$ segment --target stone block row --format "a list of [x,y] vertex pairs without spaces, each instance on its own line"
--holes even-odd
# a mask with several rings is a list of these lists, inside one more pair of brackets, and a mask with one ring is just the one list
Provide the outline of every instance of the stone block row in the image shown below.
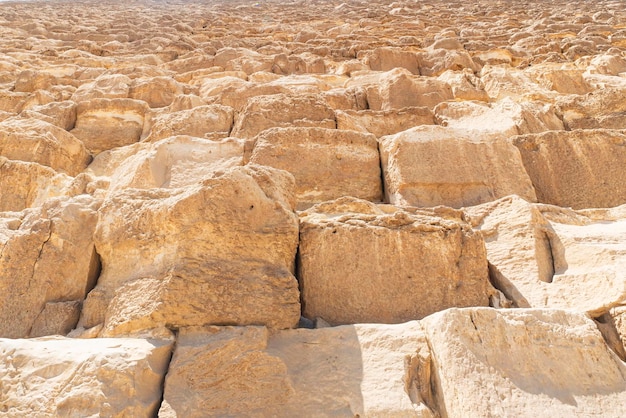
[[533,309],[454,308],[431,315],[422,320],[392,325],[360,324],[326,328],[271,331],[261,326],[184,327],[179,330],[175,342],[166,334],[144,338],[104,338],[81,340],[58,337],[17,340],[0,339],[1,412],[11,416],[103,415],[144,417],[263,416],[405,416],[416,417],[459,416],[544,415],[546,410],[558,415],[598,414],[608,417],[621,417],[626,391],[626,364],[606,343],[595,322],[583,314],[569,310]]

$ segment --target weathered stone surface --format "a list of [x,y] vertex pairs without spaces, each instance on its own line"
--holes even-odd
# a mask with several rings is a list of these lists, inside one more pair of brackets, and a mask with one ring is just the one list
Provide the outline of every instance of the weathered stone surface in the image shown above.
[[83,84],[79,86],[72,96],[72,101],[78,103],[95,99],[100,99],[104,98],[109,99],[124,98],[128,98],[132,81],[128,76],[120,74],[103,74],[97,78],[92,82]]
[[43,105],[31,107],[30,109],[23,111],[20,115],[24,117],[33,117],[55,125],[67,131],[73,130],[76,120],[76,103],[69,101],[63,101],[61,102],[54,102]]
[[612,307],[620,305],[626,301],[625,273],[626,247],[623,242],[626,231],[625,214],[613,216],[609,213],[580,213],[552,206],[529,203],[518,197],[508,197],[491,203],[466,209],[473,225],[484,236],[492,283],[519,307],[554,308],[578,310],[596,316],[602,315]]
[[[13,338],[28,337],[35,321],[47,320],[41,314],[46,302],[75,301],[82,301],[87,293],[94,285],[99,273],[99,259],[94,250],[93,235],[97,218],[96,211],[101,202],[88,196],[81,196],[68,200],[51,200],[40,208],[3,214],[1,218],[0,235],[0,287],[2,287],[0,309],[0,336]],[[54,333],[60,333],[64,330],[55,330]]]
[[394,323],[423,318],[432,313],[453,306],[487,306],[494,291],[488,280],[487,261],[482,238],[464,221],[462,212],[446,208],[429,209],[400,208],[389,205],[377,205],[362,200],[343,198],[335,201],[320,204],[301,214],[298,274],[302,293],[303,315],[309,318],[321,317],[331,324],[370,322]]
[[524,169],[518,149],[498,134],[494,135],[488,132],[468,131],[437,126],[422,126],[380,139],[381,158],[384,177],[386,198],[390,203],[398,205],[425,206],[445,205],[455,207],[469,206],[479,204],[512,194],[518,194],[532,201],[536,200],[535,192],[529,178]]
[[48,167],[35,163],[10,160],[0,156],[0,212],[7,211],[20,211],[26,208],[43,204],[47,199],[72,193],[72,178],[64,174],[59,173]]
[[77,118],[75,127],[71,132],[74,136],[82,141],[91,154],[96,154],[117,147],[131,144],[138,141],[144,132],[145,123],[149,108],[145,102],[131,99],[94,99],[79,103],[77,110]]
[[600,130],[557,131],[534,135],[519,136],[512,139],[512,143],[519,149],[523,163],[536,191],[538,201],[576,209],[594,207],[611,207],[626,203],[626,136],[624,131]]
[[422,332],[417,321],[399,325],[359,325],[310,330],[288,330],[271,333],[260,327],[215,327],[182,329],[179,334],[176,350],[166,379],[164,401],[159,412],[159,417],[198,417],[207,414],[217,415],[302,416],[324,415],[345,416],[433,417],[434,415],[425,403],[429,394],[429,377],[430,355]]
[[420,55],[415,52],[398,48],[393,48],[386,47],[382,48],[378,48],[370,52],[364,57],[363,61],[371,70],[378,71],[389,71],[395,68],[404,68],[416,75],[420,75]]
[[490,104],[471,101],[441,103],[434,109],[435,121],[440,125],[462,130],[467,132],[478,131],[500,133],[504,137],[528,133],[537,133],[552,130],[564,130],[563,124],[557,115],[554,106],[540,102],[527,102],[517,103],[508,98]]
[[430,125],[435,124],[433,113],[431,110],[425,107],[411,107],[402,109],[382,111],[368,110],[336,110],[337,129],[344,130],[354,130],[360,132],[368,132],[373,134],[377,137],[394,134],[420,125]]
[[183,110],[159,115],[154,118],[150,133],[146,140],[153,142],[175,135],[186,135],[203,138],[215,139],[228,137],[233,125],[234,112],[232,108],[226,106],[216,105],[204,105],[194,107],[188,110]]
[[144,101],[152,108],[159,108],[168,106],[172,103],[176,96],[184,92],[183,86],[172,78],[165,76],[155,77],[138,78],[132,81],[129,91],[129,98]]
[[329,106],[314,95],[295,95],[275,94],[266,96],[257,96],[251,99],[241,113],[235,119],[235,123],[231,135],[237,137],[246,139],[251,138],[266,129],[273,127],[307,127],[336,128],[336,124],[334,112]]
[[582,415],[621,416],[626,397],[626,366],[606,345],[594,322],[583,314],[558,310],[497,310],[485,308],[450,309],[421,320],[432,352],[434,390],[442,416],[543,416],[547,412],[563,416]]
[[305,208],[320,202],[346,196],[351,196],[367,200],[382,201],[382,190],[378,144],[374,135],[334,129],[314,128],[271,128],[256,136],[254,146],[248,159],[251,163],[269,166],[287,171],[294,175],[296,182],[295,193],[299,208]]
[[401,109],[407,107],[427,107],[432,108],[442,102],[453,99],[453,94],[450,85],[442,81],[432,78],[426,77],[414,76],[404,69],[395,69],[382,74],[378,85],[372,85],[367,88],[367,98],[370,109],[377,110],[382,110]]
[[90,166],[90,171],[97,175],[109,177],[110,181],[109,190],[128,188],[148,189],[153,188],[177,188],[193,185],[214,174],[243,164],[244,150],[244,142],[235,138],[229,138],[217,141],[180,135],[171,137],[152,143],[143,143],[137,144],[127,151],[127,156],[121,163],[109,166],[110,160],[115,158],[112,151],[107,155],[99,154]]
[[462,71],[457,71],[447,70],[438,76],[438,80],[445,82],[451,86],[452,92],[455,99],[466,100],[472,100],[488,102],[489,101],[489,97],[480,78],[476,76],[471,69],[465,69]]
[[50,167],[59,172],[73,176],[84,170],[91,159],[84,145],[74,136],[64,130],[46,122],[35,119],[10,118],[0,122],[0,155],[9,159],[36,163]]
[[[105,323],[105,335],[116,335],[164,325],[174,327],[211,324],[264,324],[276,328],[287,328],[297,325],[300,311],[298,285],[292,274],[298,238],[297,218],[293,211],[293,177],[286,172],[258,166],[246,166],[228,170],[186,188],[141,190],[131,189],[111,194],[101,207],[95,235],[97,250],[102,259],[103,269],[97,285],[87,298],[80,325],[86,328]],[[146,304],[133,302],[148,289],[155,294],[154,298],[146,297]],[[131,316],[126,306],[134,309]]]
[[626,129],[626,103],[623,99],[626,86],[623,88],[618,88],[610,87],[598,89],[585,95],[577,95],[567,96],[558,99],[556,103],[562,114],[563,121],[565,126],[568,130],[585,129],[596,129],[600,128],[613,129]]
[[12,417],[99,416],[118,416],[151,417],[157,412],[160,403],[162,382],[167,369],[171,351],[171,342],[139,339],[110,339],[82,340],[49,337],[40,339],[18,340],[0,339],[0,373],[3,377],[0,395],[2,413]]

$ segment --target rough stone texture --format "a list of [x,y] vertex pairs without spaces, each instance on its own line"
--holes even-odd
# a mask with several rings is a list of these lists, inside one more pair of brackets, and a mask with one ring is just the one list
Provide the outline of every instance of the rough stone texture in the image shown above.
[[337,122],[337,129],[344,130],[354,130],[360,132],[368,132],[373,134],[377,137],[394,134],[420,125],[431,125],[435,124],[433,113],[430,109],[423,107],[410,107],[397,110],[380,111],[370,110],[335,110]]
[[48,167],[35,163],[10,160],[0,156],[0,211],[20,211],[26,208],[43,204],[48,199],[67,194],[71,184],[72,178],[64,174],[59,173]]
[[154,77],[138,78],[132,81],[129,91],[129,97],[133,99],[144,101],[152,108],[159,108],[169,106],[173,101],[177,95],[182,94],[184,90],[182,85],[167,75],[166,76]]
[[131,144],[139,140],[144,130],[145,119],[150,107],[145,102],[131,99],[95,99],[79,103],[77,109],[77,118],[75,128],[70,132],[83,142],[90,153],[95,154],[117,147]]
[[36,163],[50,167],[59,172],[73,176],[79,173],[85,168],[91,159],[85,147],[78,139],[64,130],[46,122],[31,118],[26,119],[16,118],[11,118],[0,122],[0,155],[9,159]]
[[556,114],[554,107],[548,104],[537,102],[524,102],[519,104],[510,99],[506,98],[496,103],[490,104],[470,101],[441,103],[434,109],[435,121],[440,125],[467,131],[474,131],[497,132],[507,137],[520,134],[537,133],[553,130],[563,130],[563,124]]
[[[131,390],[142,385],[120,378],[99,359],[74,368],[62,363],[30,373],[31,365],[51,359],[50,348],[36,344],[31,357],[15,362],[10,353],[0,364],[0,416],[49,416],[238,416],[461,417],[624,416],[624,387],[612,380],[626,362],[625,220],[623,139],[626,127],[626,9],[622,0],[495,1],[463,2],[459,0],[189,1],[54,1],[0,1],[0,330],[18,338],[58,334],[75,337],[51,356],[89,352],[80,339],[131,336],[140,340],[180,337],[178,347],[197,347],[178,376],[173,363],[164,403],[160,381],[150,387],[147,404]],[[419,332],[420,324],[337,326],[333,324],[366,320],[397,322],[454,306],[493,306],[478,339],[471,323],[447,332],[454,320],[423,319],[431,336]],[[294,278],[298,264],[307,277],[327,277],[321,300],[324,309],[352,316],[339,321],[301,308],[312,285]],[[563,318],[586,316],[584,328],[577,321],[525,322],[523,307],[564,309]],[[300,232],[297,211],[319,200],[350,194],[378,201],[382,191],[388,206],[351,198],[323,203],[303,214]],[[475,362],[481,340],[494,349],[486,364]],[[457,345],[449,362],[447,344],[471,336],[472,345]],[[604,367],[607,352],[616,360],[618,372]],[[333,191],[304,203],[302,193]],[[143,409],[122,410],[110,396]],[[288,171],[245,164],[250,158]],[[105,266],[99,270],[93,232]],[[601,331],[578,338],[589,324]],[[414,208],[442,204],[463,208]],[[68,378],[55,393],[57,377]],[[516,333],[522,325],[532,339]]]
[[[83,309],[80,325],[86,328],[105,323],[105,334],[112,335],[165,325],[173,327],[212,324],[265,324],[279,329],[297,325],[300,310],[297,283],[292,275],[298,238],[297,218],[293,211],[293,177],[286,172],[258,166],[235,167],[186,188],[144,190],[130,189],[111,194],[100,209],[99,220],[95,235],[97,250],[102,259],[103,270],[96,287],[90,294]],[[141,295],[143,300],[132,304]]]
[[161,399],[161,387],[170,357],[172,342],[138,339],[113,339],[79,340],[57,337],[17,340],[0,339],[0,372],[2,379],[0,390],[0,408],[2,414],[13,417],[102,416],[116,416],[153,417],[158,409]]
[[[600,128],[615,129],[626,129],[626,104],[623,99],[626,85],[621,87],[603,86],[585,95],[572,95],[559,98],[556,102],[561,112],[565,127],[569,130],[584,129],[596,129]],[[624,77],[613,77],[620,79]]]
[[199,417],[207,414],[223,416],[246,415],[290,417],[295,416],[346,416],[433,417],[433,413],[424,402],[429,396],[430,353],[418,322],[410,322],[402,325],[359,325],[311,330],[288,330],[271,333],[260,327],[215,327],[182,329],[179,334],[176,350],[166,379],[164,401],[159,412],[159,417]]
[[273,128],[264,131],[255,138],[254,147],[248,160],[252,163],[269,166],[287,171],[294,175],[296,182],[295,194],[298,202],[297,208],[305,208],[317,203],[345,196],[350,196],[373,201],[382,201],[382,190],[378,144],[374,135],[333,129],[315,128]]
[[146,140],[153,142],[175,135],[186,135],[203,138],[214,139],[228,137],[233,124],[233,110],[229,107],[218,105],[207,105],[205,106],[197,106],[192,109],[163,114],[154,118],[150,133]]
[[457,208],[479,204],[512,194],[518,194],[532,201],[536,200],[535,192],[523,165],[518,149],[498,134],[476,131],[467,131],[437,126],[422,126],[379,139],[386,198],[390,203],[398,205],[425,206],[445,205]]
[[312,95],[295,95],[275,94],[266,96],[257,96],[251,99],[236,119],[231,135],[237,137],[246,139],[251,138],[266,129],[273,127],[309,127],[336,128],[334,112],[330,107],[316,96]]
[[473,231],[461,212],[446,208],[429,209],[400,208],[389,205],[377,205],[358,199],[345,198],[317,205],[300,215],[300,245],[298,255],[298,276],[302,290],[303,315],[309,318],[321,317],[330,324],[369,322],[395,323],[424,317],[434,312],[454,306],[487,306],[494,291],[488,280],[487,261],[482,237]]
[[518,147],[526,170],[536,190],[537,198],[540,202],[578,209],[593,207],[612,207],[626,203],[626,135],[623,131],[601,130],[581,130],[569,132],[548,132],[543,134],[522,136],[511,139],[513,143]]
[[[217,141],[180,135],[168,138],[152,143],[144,143],[132,145],[125,150],[119,149],[115,152],[110,151],[99,154],[90,166],[88,170],[98,176],[109,177],[109,190],[128,188],[148,189],[153,188],[178,188],[192,185],[218,172],[243,164],[244,142],[233,137]],[[117,161],[116,155],[122,157],[122,161]]]
[[[0,286],[2,290],[0,304],[0,333],[2,337],[17,338],[28,337],[35,322],[47,321],[45,306],[47,302],[82,301],[88,292],[94,285],[99,273],[99,259],[94,250],[93,234],[96,224],[97,216],[96,212],[101,202],[88,196],[81,196],[68,200],[50,200],[40,208],[18,212],[0,214]],[[45,328],[52,333],[64,333],[67,327],[63,325],[56,329],[51,326]]]
[[575,309],[598,317],[611,308],[626,303],[625,271],[626,249],[623,238],[626,233],[626,208],[622,206],[617,214],[601,211],[586,214],[547,205],[531,204],[518,197],[509,197],[484,205],[466,209],[474,226],[484,236],[490,268],[490,274],[494,285],[519,307]]
[[401,109],[407,107],[427,107],[432,108],[441,102],[453,99],[453,94],[450,85],[434,78],[415,76],[405,69],[394,69],[380,76],[379,85],[370,85],[367,89],[367,98],[370,109],[375,110],[382,110]]
[[481,308],[451,309],[435,314],[421,321],[432,351],[434,390],[442,416],[544,416],[546,412],[560,416],[573,416],[598,415],[610,417],[621,417],[626,399],[626,366],[606,345],[594,322],[583,314],[558,310],[497,310]]

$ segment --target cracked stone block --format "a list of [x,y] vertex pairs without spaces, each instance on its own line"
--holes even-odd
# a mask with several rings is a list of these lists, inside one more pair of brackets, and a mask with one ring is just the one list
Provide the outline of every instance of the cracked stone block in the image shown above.
[[81,301],[95,284],[99,273],[99,259],[94,249],[93,233],[96,225],[98,208],[102,202],[87,195],[69,199],[54,199],[38,208],[15,212],[0,213],[0,336],[11,338],[27,338],[33,333],[66,334],[68,320],[55,321],[49,315],[51,308],[46,302]]

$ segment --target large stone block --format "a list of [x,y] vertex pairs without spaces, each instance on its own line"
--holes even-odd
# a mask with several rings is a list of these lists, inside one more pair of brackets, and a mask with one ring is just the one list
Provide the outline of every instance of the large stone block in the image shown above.
[[297,208],[305,208],[320,202],[346,196],[351,196],[373,201],[382,201],[382,184],[380,172],[380,164],[377,141],[374,135],[333,129],[315,128],[271,128],[258,135],[255,139],[254,147],[249,158],[250,163],[270,166],[290,172],[296,178],[296,197],[298,201]]
[[182,329],[179,334],[175,353],[166,379],[164,398],[159,414],[160,418],[246,415],[283,417],[304,416],[373,416],[430,418],[434,416],[426,403],[431,401],[429,376],[430,358],[426,341],[417,321],[398,325],[359,325],[309,330],[305,329],[287,330],[270,333],[263,327],[214,327]]
[[[0,309],[0,335],[4,337],[17,338],[28,337],[36,321],[46,321],[44,305],[48,302],[73,301],[82,301],[88,292],[95,284],[99,271],[99,261],[94,249],[93,234],[96,224],[97,216],[96,212],[101,202],[85,195],[66,200],[56,199],[48,202],[39,208],[26,210],[18,213],[6,213],[0,216]],[[67,328],[64,326],[50,333],[61,333]]]
[[367,322],[395,323],[424,317],[432,313],[454,306],[487,306],[494,291],[489,282],[486,255],[482,238],[464,221],[462,212],[447,208],[426,209],[400,208],[389,205],[376,205],[359,199],[344,198],[334,201],[320,204],[301,214],[298,272],[302,295],[303,315],[311,319],[320,317],[332,324]]
[[433,387],[441,415],[451,417],[480,416],[546,416],[546,411],[555,416],[587,416],[622,417],[626,396],[626,366],[606,345],[594,322],[585,315],[569,311],[528,309],[499,310],[484,308],[450,309],[421,320],[428,340],[433,361]]
[[236,117],[231,136],[247,139],[253,137],[264,130],[273,127],[309,127],[336,128],[334,111],[316,95],[275,94],[264,96],[258,96],[251,98],[240,114]]
[[145,102],[131,99],[95,99],[87,101],[80,102],[77,108],[77,116],[75,128],[70,132],[82,141],[91,154],[96,154],[117,147],[128,145],[138,141],[144,132],[144,125],[149,108]]
[[[116,335],[164,325],[174,327],[211,324],[265,324],[274,328],[288,328],[297,325],[300,314],[298,283],[292,275],[298,238],[298,222],[294,212],[293,177],[286,172],[265,167],[246,166],[230,169],[185,188],[169,189],[127,189],[110,194],[103,204],[95,234],[97,250],[102,259],[103,270],[97,285],[87,298],[80,325],[88,328],[104,323],[104,335]],[[149,297],[147,292],[153,292],[154,298]]]
[[154,118],[150,133],[146,140],[153,142],[172,136],[179,135],[186,135],[203,138],[214,139],[228,137],[233,124],[233,117],[234,113],[232,108],[226,106],[216,105],[206,105],[195,107],[191,109],[168,113],[165,113]]
[[373,110],[382,110],[401,109],[407,107],[424,107],[433,108],[438,104],[445,101],[453,99],[453,94],[450,85],[443,81],[438,80],[434,78],[415,76],[411,74],[407,70],[398,68],[379,75],[379,83],[368,86],[367,91],[367,97],[369,108]]
[[384,176],[386,197],[390,203],[398,205],[423,206],[445,205],[457,208],[479,204],[512,194],[517,194],[531,201],[536,200],[535,192],[523,165],[519,150],[500,135],[487,132],[471,131],[435,126],[422,126],[379,139],[382,165]]
[[64,174],[59,173],[48,167],[36,163],[10,160],[0,156],[0,212],[7,211],[20,211],[26,208],[43,204],[49,198],[64,195],[70,191],[72,178]]
[[570,132],[564,131],[547,132],[542,134],[520,136],[512,139],[512,143],[519,149],[523,163],[536,191],[538,201],[555,205],[574,208],[611,207],[626,203],[626,135],[624,131],[602,130],[579,130]]
[[626,246],[623,239],[626,233],[626,217],[624,205],[614,212],[604,210],[596,210],[588,213],[569,210],[547,205],[529,203],[518,197],[507,197],[497,201],[466,209],[473,225],[484,236],[492,281],[517,307],[572,309],[598,316],[626,301],[625,274]]
[[0,390],[0,414],[13,417],[111,416],[154,417],[159,407],[162,395],[162,385],[171,354],[171,342],[139,339],[102,339],[80,340],[57,337],[49,338],[18,340],[0,339],[0,372],[2,379]]
[[84,145],[74,136],[63,129],[41,120],[30,118],[16,118],[8,118],[0,123],[0,155],[9,159],[36,163],[50,167],[59,172],[74,176],[86,168],[91,159]]
[[435,124],[433,111],[426,107],[409,107],[409,108],[386,110],[388,111],[362,110],[336,110],[337,125],[337,129],[344,130],[354,130],[360,132],[368,132],[378,137],[390,135],[421,125],[431,125]]

